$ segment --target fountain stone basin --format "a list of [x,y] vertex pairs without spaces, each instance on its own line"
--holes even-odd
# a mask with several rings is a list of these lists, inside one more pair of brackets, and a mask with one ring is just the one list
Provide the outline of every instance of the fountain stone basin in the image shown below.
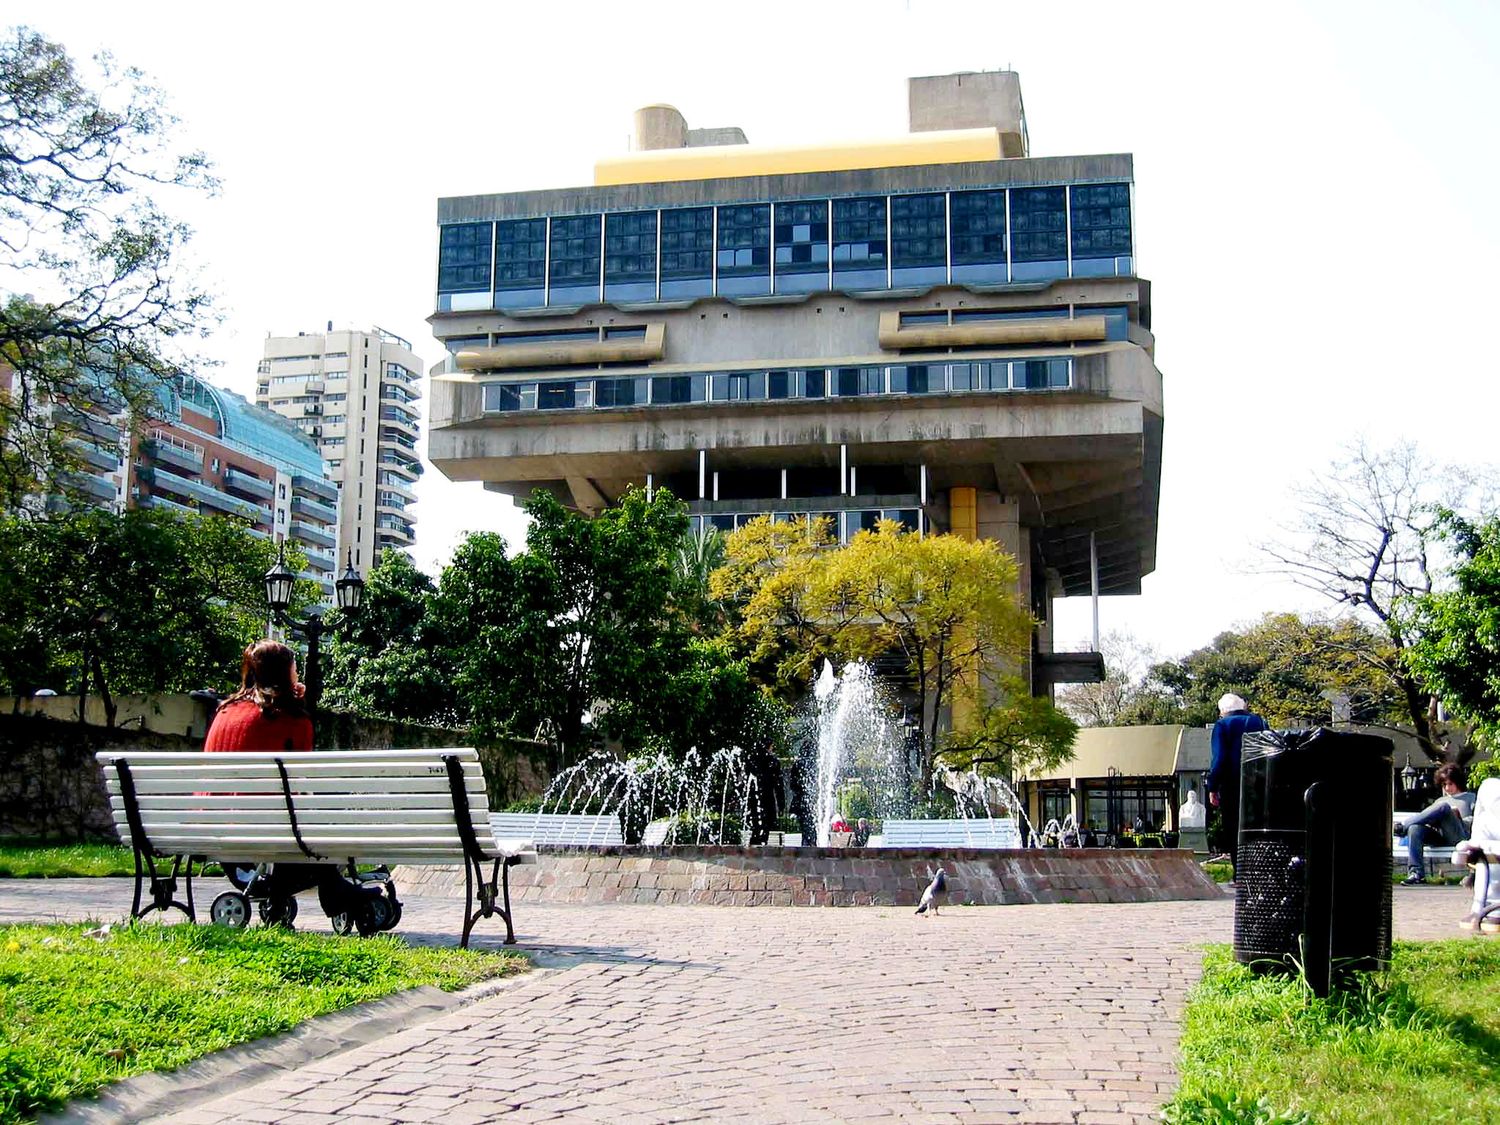
[[[511,901],[523,903],[762,906],[912,906],[939,866],[946,870],[952,904],[983,905],[1211,900],[1223,893],[1201,869],[1191,851],[1180,849],[1002,849],[951,847],[891,847],[869,848],[694,846],[540,846],[537,864],[510,869]],[[464,872],[462,867],[403,867],[394,875],[404,893],[463,896]]]

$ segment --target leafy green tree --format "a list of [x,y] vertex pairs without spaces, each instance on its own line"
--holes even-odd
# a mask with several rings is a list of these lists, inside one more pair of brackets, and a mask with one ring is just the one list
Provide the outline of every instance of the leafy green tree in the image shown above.
[[[236,680],[242,648],[265,631],[265,609],[262,576],[274,560],[274,547],[233,521],[214,517],[187,517],[146,510],[116,514],[100,511],[79,512],[50,521],[0,518],[0,541],[9,564],[6,581],[0,583],[0,616],[7,622],[0,634],[0,670],[11,693],[29,693],[44,685],[60,691],[83,688],[100,694],[112,725],[115,693],[161,692],[228,686]],[[289,566],[305,565],[299,549],[291,549]]]
[[157,202],[168,192],[212,192],[216,186],[204,154],[176,148],[176,122],[162,96],[136,69],[120,67],[106,54],[81,67],[61,45],[21,27],[0,40],[0,244],[7,268],[0,284],[0,364],[11,369],[9,389],[0,389],[0,510],[16,510],[29,494],[62,489],[62,475],[77,462],[67,440],[78,433],[80,415],[98,403],[150,412],[156,383],[183,367],[189,357],[182,343],[212,326],[208,300],[175,266],[191,230]]
[[1500,744],[1500,518],[1492,517],[1476,524],[1448,511],[1442,518],[1441,529],[1456,548],[1458,558],[1451,572],[1452,588],[1415,599],[1406,623],[1421,638],[1406,651],[1410,667],[1426,689],[1443,700],[1456,715],[1475,724],[1482,741],[1492,753]]
[[956,771],[976,770],[982,775],[1009,779],[1037,775],[1053,769],[1071,758],[1079,724],[1044,696],[1032,696],[1025,682],[1013,676],[1002,679],[994,701],[982,708],[975,721],[962,730],[951,734],[937,756],[940,764]]
[[1218,717],[1217,701],[1226,691],[1241,695],[1276,728],[1321,722],[1331,715],[1333,697],[1346,697],[1353,719],[1377,724],[1397,722],[1405,716],[1404,699],[1385,672],[1392,657],[1385,635],[1352,616],[1329,618],[1276,612],[1241,630],[1223,632],[1210,644],[1179,659],[1156,664],[1131,703],[1118,714],[1117,725],[1144,723],[1208,724]]
[[324,703],[329,707],[417,722],[456,722],[458,713],[446,646],[436,643],[430,621],[436,588],[431,578],[420,571],[403,551],[385,550],[368,573],[360,610],[342,622],[338,610],[330,614],[330,631],[324,666]]
[[689,530],[679,542],[675,558],[675,567],[679,585],[675,600],[696,631],[713,634],[721,631],[726,621],[725,606],[712,594],[712,576],[725,562],[725,537],[718,530],[710,528],[700,532]]

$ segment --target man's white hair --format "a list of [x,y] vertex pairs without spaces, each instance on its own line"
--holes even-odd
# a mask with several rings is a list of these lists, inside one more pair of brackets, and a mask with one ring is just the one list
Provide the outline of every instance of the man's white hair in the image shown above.
[[1232,693],[1226,693],[1219,701],[1218,705],[1221,716],[1240,711],[1249,711],[1248,705],[1242,697]]

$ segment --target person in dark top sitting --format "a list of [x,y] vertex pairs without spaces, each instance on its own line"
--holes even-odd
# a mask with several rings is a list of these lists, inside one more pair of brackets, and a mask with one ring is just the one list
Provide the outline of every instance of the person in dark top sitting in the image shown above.
[[1428,807],[1398,826],[1396,833],[1407,838],[1409,871],[1402,885],[1417,885],[1423,883],[1426,877],[1424,850],[1426,846],[1452,846],[1467,838],[1474,813],[1476,794],[1466,789],[1466,774],[1462,766],[1449,763],[1438,768],[1433,777],[1443,794]]
[[1228,856],[1233,880],[1238,838],[1241,756],[1244,734],[1268,729],[1264,718],[1250,711],[1245,699],[1227,692],[1219,701],[1220,718],[1212,728],[1212,754],[1207,786],[1210,804],[1219,809],[1220,819],[1219,836],[1214,848]]

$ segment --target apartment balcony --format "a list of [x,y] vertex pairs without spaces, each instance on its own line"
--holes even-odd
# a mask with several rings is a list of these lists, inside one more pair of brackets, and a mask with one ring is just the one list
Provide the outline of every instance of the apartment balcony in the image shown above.
[[413,478],[419,478],[423,473],[423,467],[419,460],[404,458],[389,450],[382,450],[378,462],[382,467],[407,474]]
[[325,548],[331,550],[336,547],[336,537],[324,529],[299,521],[293,520],[290,526],[290,535],[303,543]]
[[[392,516],[382,516],[377,518],[376,534],[377,538],[377,546],[385,545],[408,546],[414,541],[414,528],[410,523]],[[391,540],[390,544],[382,541],[387,539]]]
[[117,450],[96,445],[91,442],[71,439],[66,442],[68,448],[86,464],[104,472],[112,472],[118,470],[120,463],[120,458]]
[[224,480],[225,490],[253,499],[270,500],[274,498],[275,492],[274,483],[231,468],[225,471]]
[[413,484],[403,477],[382,471],[377,478],[378,487],[383,490],[389,490],[409,504],[413,504],[417,502]]
[[319,502],[308,497],[294,494],[291,504],[291,511],[293,515],[302,515],[323,523],[334,523],[337,519],[337,510],[336,506]]
[[81,472],[75,473],[62,473],[59,479],[65,488],[81,493],[96,501],[113,504],[117,497],[117,489],[113,482],[95,475]]
[[180,514],[197,516],[199,512],[195,508],[177,502],[160,495],[151,494],[140,497],[137,502],[138,507],[171,511]]
[[382,439],[384,439],[385,432],[388,428],[399,434],[405,435],[414,441],[419,435],[419,424],[417,420],[387,414],[387,410],[382,410],[380,420]]
[[378,438],[380,444],[404,449],[415,455],[416,451],[416,440],[415,427],[409,427],[412,431],[410,437],[400,429],[382,421]]
[[178,476],[158,467],[151,477],[152,489],[197,501],[199,506],[244,517],[258,523],[269,523],[271,518],[270,507],[253,503],[230,495],[206,484]]
[[204,452],[202,447],[180,441],[158,431],[149,437],[141,445],[142,452],[154,462],[172,466],[192,473],[202,473],[204,465]]
[[415,384],[382,380],[380,395],[380,401],[403,405],[420,400],[422,396],[420,391]]
[[309,570],[298,571],[298,578],[314,582],[317,584],[325,597],[332,596],[335,591],[334,581],[323,574]]
[[311,547],[304,546],[304,552],[310,568],[321,573],[331,573],[336,569],[337,563],[336,553],[332,550],[326,551]]
[[339,491],[335,484],[323,478],[304,475],[293,476],[293,493],[306,493],[313,497],[322,499],[331,503],[336,503],[339,496]]
[[120,429],[118,425],[107,418],[74,409],[64,408],[58,412],[69,426],[82,435],[113,445],[119,441]]
[[247,527],[245,530],[254,537],[260,539],[271,539],[271,532],[254,527]]

